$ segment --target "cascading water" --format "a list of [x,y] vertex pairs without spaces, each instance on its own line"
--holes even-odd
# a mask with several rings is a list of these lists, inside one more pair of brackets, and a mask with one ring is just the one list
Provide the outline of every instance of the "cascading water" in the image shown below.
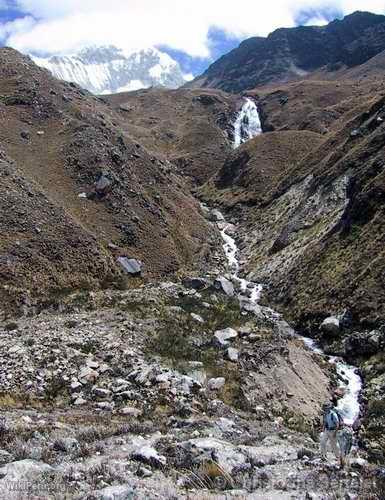
[[246,98],[244,103],[240,111],[234,124],[234,148],[238,147],[243,143],[262,133],[261,123],[257,107],[254,101],[250,98]]
[[[360,410],[359,396],[362,389],[362,381],[360,377],[357,373],[357,369],[338,358],[328,356],[319,348],[314,340],[306,337],[300,337],[309,349],[318,354],[327,357],[330,363],[335,364],[337,372],[341,380],[339,386],[343,389],[344,393],[342,397],[338,402],[338,408],[342,413],[344,420],[347,425],[352,425],[359,416]],[[225,252],[232,275],[233,281],[238,282],[240,286],[240,290],[239,297],[240,301],[246,300],[252,304],[256,305],[259,300],[263,286],[261,284],[253,283],[239,277],[239,273],[238,248],[235,240],[229,233],[233,226],[223,222],[218,223],[224,243],[223,247]],[[279,319],[279,314],[271,310],[271,316]]]

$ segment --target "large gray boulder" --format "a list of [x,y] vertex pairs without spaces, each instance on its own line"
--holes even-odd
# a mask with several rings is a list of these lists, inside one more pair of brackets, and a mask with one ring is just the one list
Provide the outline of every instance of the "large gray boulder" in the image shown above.
[[238,337],[238,335],[237,331],[232,328],[227,328],[225,329],[216,331],[214,334],[214,343],[220,347],[225,347],[229,345],[229,342],[233,340]]
[[223,215],[220,211],[216,209],[212,209],[209,213],[208,215],[208,219],[213,222],[222,222],[225,220]]
[[320,326],[320,329],[325,333],[331,335],[338,335],[340,331],[340,321],[337,317],[333,316],[330,316],[324,320]]
[[135,495],[134,489],[129,485],[119,485],[117,486],[110,486],[97,491],[93,492],[93,496],[99,500],[124,500],[133,499]]
[[47,473],[55,471],[50,465],[42,462],[29,459],[22,460],[10,463],[0,468],[0,498],[14,498],[12,497],[5,497],[1,496],[4,490],[8,490],[9,494],[9,482],[15,483],[18,482],[27,482],[31,483]]
[[136,259],[130,259],[126,257],[118,257],[117,260],[118,262],[125,271],[127,273],[133,276],[138,276],[141,274],[143,265],[142,262]]
[[233,283],[231,281],[224,277],[218,277],[214,282],[214,287],[218,290],[225,293],[227,296],[232,297],[234,296],[235,292]]

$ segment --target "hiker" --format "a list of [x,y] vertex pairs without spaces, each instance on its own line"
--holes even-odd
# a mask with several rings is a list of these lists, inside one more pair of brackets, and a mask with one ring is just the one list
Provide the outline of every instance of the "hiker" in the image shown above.
[[337,440],[337,431],[342,428],[343,424],[343,420],[342,416],[337,409],[331,402],[326,402],[323,407],[324,411],[323,420],[323,429],[320,437],[320,441],[321,457],[326,460],[327,456],[327,447],[329,443],[332,450],[338,460],[340,458],[340,454],[338,445]]
[[340,458],[340,465],[343,469],[346,465],[349,466],[349,456],[352,448],[353,442],[353,432],[347,425],[337,431],[337,442],[339,450]]

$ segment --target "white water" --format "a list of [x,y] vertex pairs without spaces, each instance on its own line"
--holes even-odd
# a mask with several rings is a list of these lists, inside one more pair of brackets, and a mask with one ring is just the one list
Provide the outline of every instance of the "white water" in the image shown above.
[[[312,351],[329,359],[330,363],[335,364],[338,375],[344,379],[346,383],[342,380],[339,381],[339,386],[344,392],[343,397],[339,399],[337,407],[343,416],[344,422],[348,425],[352,425],[359,416],[360,410],[359,396],[362,389],[362,381],[360,377],[356,372],[356,368],[346,363],[341,359],[334,357],[327,356],[313,339],[300,336],[305,345]],[[232,275],[233,281],[239,282],[241,291],[239,295],[240,300],[245,299],[244,295],[247,290],[250,290],[247,300],[254,304],[259,301],[263,286],[246,280],[239,277],[239,271],[238,250],[236,242],[234,238],[228,234],[229,230],[234,226],[230,224],[219,223],[218,225],[224,242],[223,246]],[[278,319],[279,314],[275,313]]]
[[254,101],[250,98],[246,98],[244,103],[240,111],[234,124],[234,148],[238,147],[243,143],[262,133],[261,123],[257,107]]
[[256,304],[259,300],[262,289],[262,285],[247,281],[246,279],[243,279],[238,276],[239,272],[239,262],[237,257],[238,249],[235,240],[227,232],[231,225],[227,224],[221,229],[221,234],[224,241],[223,247],[227,258],[232,275],[233,281],[238,282],[240,286],[240,291],[239,298],[244,300],[244,294],[248,293],[247,299],[252,303]]

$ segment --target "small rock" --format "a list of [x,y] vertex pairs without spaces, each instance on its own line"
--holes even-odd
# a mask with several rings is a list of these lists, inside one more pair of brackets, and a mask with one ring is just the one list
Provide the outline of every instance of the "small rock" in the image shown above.
[[297,454],[297,458],[300,460],[304,459],[306,457],[311,460],[314,459],[315,455],[315,453],[311,450],[304,448],[302,448],[298,450]]
[[71,391],[74,392],[80,391],[82,388],[83,387],[81,383],[77,381],[73,381],[70,386]]
[[158,453],[152,446],[145,445],[140,448],[131,455],[131,459],[142,462],[155,467],[163,467],[166,463],[166,458],[158,454]]
[[195,290],[202,290],[207,288],[210,284],[210,283],[206,278],[194,277],[188,277],[182,280],[182,282],[183,286],[187,288],[191,288]]
[[142,411],[137,408],[133,407],[125,407],[120,410],[120,412],[123,416],[124,415],[137,418],[138,417],[142,414]]
[[110,397],[111,395],[111,391],[107,389],[96,387],[95,386],[92,390],[92,393],[98,398],[102,399],[106,399]]
[[75,399],[74,404],[74,405],[79,406],[85,405],[87,402],[83,397],[79,397]]
[[204,323],[204,320],[200,315],[193,313],[190,314],[192,318],[193,319],[198,322],[200,323]]
[[73,453],[77,452],[80,448],[79,442],[74,438],[64,438],[56,441],[54,445],[55,449],[59,451],[61,451],[69,453]]
[[208,388],[213,391],[221,389],[225,384],[225,378],[221,377],[217,378],[213,378],[208,381]]
[[8,451],[1,449],[0,450],[0,466],[2,466],[11,462],[15,459],[14,458]]
[[98,372],[87,366],[84,366],[80,371],[78,377],[79,381],[83,384],[90,383],[88,382],[93,382],[97,379],[99,375]]
[[231,347],[227,349],[226,354],[227,357],[229,361],[233,362],[237,362],[238,361],[239,353],[237,349]]
[[115,406],[113,402],[99,402],[94,405],[96,406],[101,410],[110,412],[113,411],[114,407]]
[[137,472],[138,476],[143,478],[147,478],[152,476],[153,474],[153,472],[149,469],[145,467],[140,467]]

